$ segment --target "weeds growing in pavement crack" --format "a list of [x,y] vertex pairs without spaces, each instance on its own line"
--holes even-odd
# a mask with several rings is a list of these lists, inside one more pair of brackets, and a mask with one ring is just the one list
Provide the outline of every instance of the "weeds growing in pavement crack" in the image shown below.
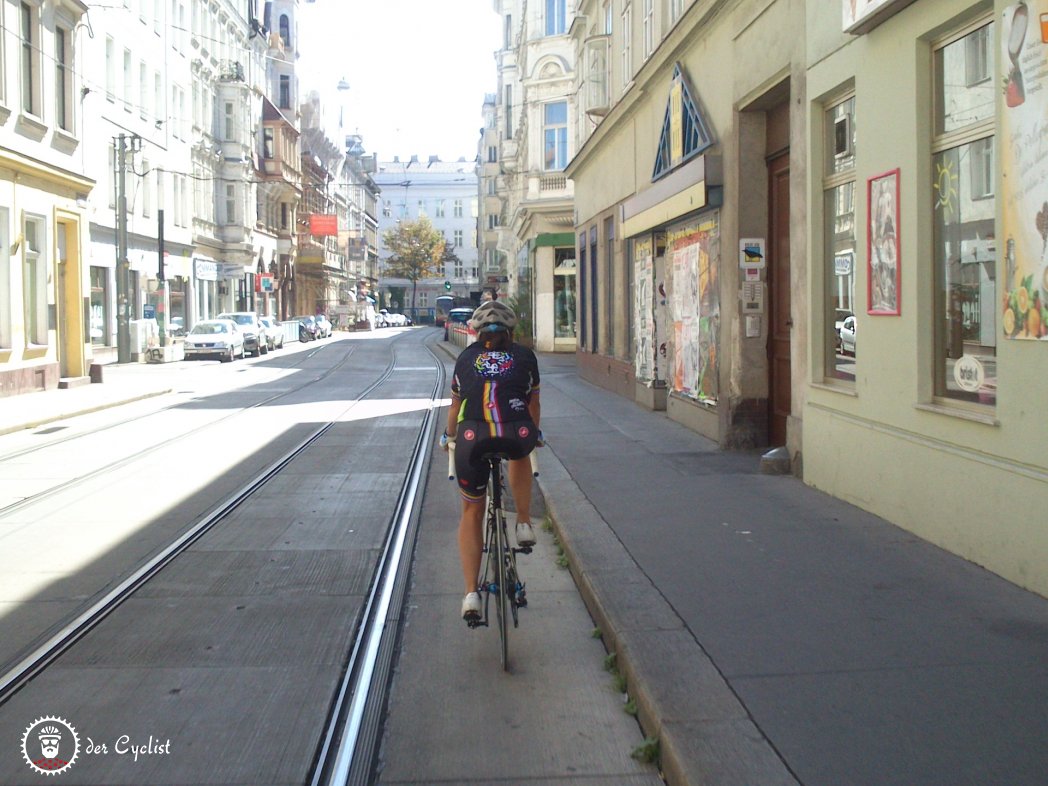
[[631,752],[631,757],[644,763],[657,763],[659,759],[659,739],[656,737],[648,737]]

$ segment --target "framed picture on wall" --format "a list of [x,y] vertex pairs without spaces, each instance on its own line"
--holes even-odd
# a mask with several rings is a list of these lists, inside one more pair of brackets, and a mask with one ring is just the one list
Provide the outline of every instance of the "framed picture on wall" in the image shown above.
[[899,239],[899,184],[900,170],[896,169],[870,178],[867,182],[867,313],[873,315],[900,315],[900,283],[901,265]]

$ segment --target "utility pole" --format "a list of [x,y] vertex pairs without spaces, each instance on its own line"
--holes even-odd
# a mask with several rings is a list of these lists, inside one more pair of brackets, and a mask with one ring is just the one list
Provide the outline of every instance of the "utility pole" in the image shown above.
[[130,334],[129,263],[127,256],[127,206],[125,181],[126,161],[129,137],[121,133],[117,138],[117,171],[116,186],[117,194],[116,221],[117,249],[116,272],[117,316],[117,336],[118,362],[122,364],[129,363],[131,359]]

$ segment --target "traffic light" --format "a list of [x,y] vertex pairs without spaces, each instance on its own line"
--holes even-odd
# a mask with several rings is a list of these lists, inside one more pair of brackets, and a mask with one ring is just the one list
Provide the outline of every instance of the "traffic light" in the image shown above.
[[444,288],[446,291],[450,291],[452,289],[452,285],[450,281],[445,281],[444,284]]

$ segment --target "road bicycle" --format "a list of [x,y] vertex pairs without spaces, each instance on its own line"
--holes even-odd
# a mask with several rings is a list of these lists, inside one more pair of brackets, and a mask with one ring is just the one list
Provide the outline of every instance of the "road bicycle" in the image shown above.
[[[516,561],[516,554],[531,554],[532,546],[516,547],[509,539],[503,502],[505,487],[501,463],[509,457],[500,453],[486,453],[481,458],[489,467],[482,561],[477,583],[478,591],[483,598],[481,619],[468,621],[470,628],[489,626],[491,618],[490,607],[494,605],[494,615],[500,638],[500,660],[503,670],[508,670],[508,626],[511,619],[514,629],[519,626],[518,610],[527,606],[526,588],[518,573]],[[449,478],[454,478],[454,442],[449,442]],[[537,459],[534,450],[529,454],[534,477],[538,475]]]

